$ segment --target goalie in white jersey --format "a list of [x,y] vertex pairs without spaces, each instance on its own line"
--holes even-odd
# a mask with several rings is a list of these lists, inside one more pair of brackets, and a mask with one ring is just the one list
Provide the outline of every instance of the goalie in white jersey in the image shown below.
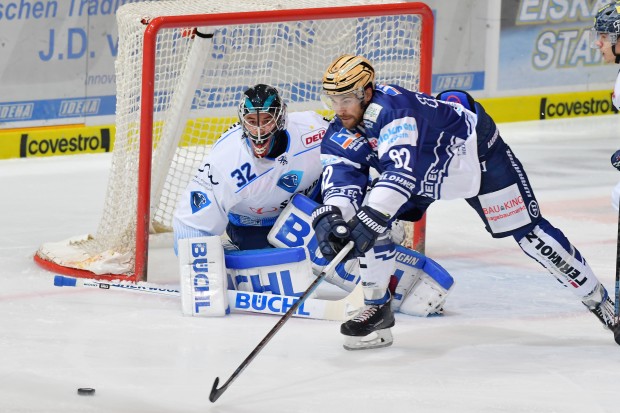
[[327,127],[327,121],[320,115],[312,111],[288,113],[286,105],[274,87],[258,84],[245,91],[239,109],[240,123],[235,124],[219,138],[191,181],[181,199],[174,214],[175,251],[179,238],[186,238],[227,234],[233,244],[242,250],[268,248],[267,235],[281,212],[294,194],[301,193],[313,199],[320,195],[320,177],[322,169],[319,159],[320,143]]

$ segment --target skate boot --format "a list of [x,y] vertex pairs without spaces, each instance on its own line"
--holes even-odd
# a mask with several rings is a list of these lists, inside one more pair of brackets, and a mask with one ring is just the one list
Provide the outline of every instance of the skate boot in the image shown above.
[[345,337],[344,348],[348,350],[359,350],[386,347],[393,343],[393,338],[390,330],[395,324],[395,320],[394,315],[391,309],[391,297],[388,292],[386,301],[380,304],[368,304],[361,308],[357,316],[341,325],[341,332]]
[[603,324],[605,328],[610,330],[613,332],[616,343],[620,345],[620,325],[615,315],[615,307],[614,303],[609,296],[607,291],[603,285],[599,284],[592,293],[583,299],[583,303],[599,320]]

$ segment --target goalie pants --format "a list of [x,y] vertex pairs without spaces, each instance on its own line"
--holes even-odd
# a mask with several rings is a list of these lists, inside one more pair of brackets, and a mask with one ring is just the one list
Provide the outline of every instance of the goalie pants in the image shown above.
[[237,246],[241,250],[248,250],[270,248],[274,248],[268,241],[267,237],[273,226],[239,226],[228,223],[226,228],[226,232],[232,243]]

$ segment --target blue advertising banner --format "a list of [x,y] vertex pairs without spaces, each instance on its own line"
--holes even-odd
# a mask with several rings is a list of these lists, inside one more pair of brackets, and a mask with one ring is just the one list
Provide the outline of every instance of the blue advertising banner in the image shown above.
[[616,70],[602,64],[600,52],[590,46],[591,41],[590,32],[596,12],[610,0],[504,0],[502,3],[498,74],[498,90],[512,90],[546,88],[555,88],[559,90],[580,90],[597,85],[603,88],[610,87],[616,76]]

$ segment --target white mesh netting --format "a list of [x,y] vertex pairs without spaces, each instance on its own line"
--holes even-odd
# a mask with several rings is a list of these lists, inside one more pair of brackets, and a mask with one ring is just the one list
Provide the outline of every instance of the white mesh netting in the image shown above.
[[[272,23],[254,23],[212,27],[197,18],[194,25],[202,36],[191,36],[192,27],[163,29],[157,34],[155,72],[150,233],[163,233],[171,230],[171,218],[179,196],[212,143],[226,129],[237,120],[236,109],[243,91],[256,83],[271,84],[280,90],[290,110],[316,110],[328,116],[320,102],[320,80],[325,69],[339,54],[350,53],[364,55],[374,63],[379,83],[395,83],[414,90],[419,88],[421,20],[420,15],[399,13],[399,15],[306,20]],[[38,252],[39,257],[62,266],[74,267],[100,274],[133,274],[135,261],[141,85],[145,23],[158,16],[191,15],[395,3],[400,1],[340,0],[237,1],[227,2],[181,0],[125,4],[118,11],[119,50],[115,65],[117,85],[116,136],[103,216],[95,236],[77,238],[58,250],[45,245]],[[114,265],[105,265],[110,257]],[[303,12],[296,18],[305,19]]]

